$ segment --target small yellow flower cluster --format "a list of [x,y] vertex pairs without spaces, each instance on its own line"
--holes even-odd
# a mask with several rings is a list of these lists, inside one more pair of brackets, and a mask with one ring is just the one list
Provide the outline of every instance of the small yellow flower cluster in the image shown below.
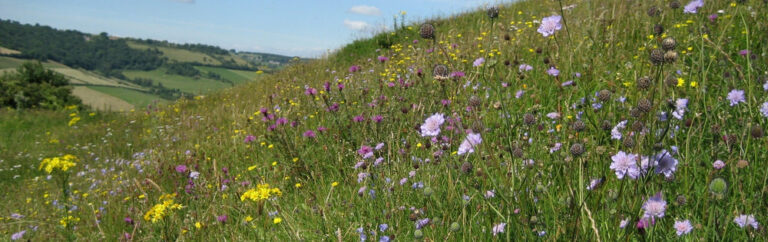
[[39,170],[43,170],[47,173],[52,173],[54,169],[58,169],[62,171],[66,171],[70,168],[76,165],[76,162],[80,160],[72,155],[68,154],[60,157],[46,158],[40,163]]
[[282,196],[282,193],[279,188],[270,188],[270,184],[259,184],[256,189],[251,189],[247,191],[240,197],[241,201],[245,201],[247,199],[257,202],[262,201],[268,199],[273,196]]
[[76,217],[74,217],[70,215],[70,216],[65,217],[60,220],[59,222],[63,227],[67,227],[68,225],[76,223],[80,221],[80,218]]
[[179,204],[174,202],[174,197],[176,196],[176,192],[172,194],[166,194],[162,195],[159,199],[163,203],[159,203],[153,206],[150,210],[145,213],[144,217],[143,217],[145,221],[151,221],[153,224],[163,219],[166,214],[173,210],[178,210],[183,207]]

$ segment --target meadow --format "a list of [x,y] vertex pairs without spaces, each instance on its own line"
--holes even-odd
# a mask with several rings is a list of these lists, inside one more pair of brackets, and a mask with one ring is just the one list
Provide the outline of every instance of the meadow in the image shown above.
[[[136,108],[126,113],[97,112],[75,107],[53,112],[0,111],[0,231],[2,240],[179,240],[212,241],[226,240],[447,241],[571,240],[586,241],[731,241],[766,240],[768,176],[765,129],[768,116],[767,1],[576,0],[572,1],[522,1],[413,24],[349,44],[327,58],[291,65],[255,82],[170,103]],[[203,79],[194,86],[163,84],[192,91],[205,88]],[[149,72],[125,72],[126,76],[163,75]]]

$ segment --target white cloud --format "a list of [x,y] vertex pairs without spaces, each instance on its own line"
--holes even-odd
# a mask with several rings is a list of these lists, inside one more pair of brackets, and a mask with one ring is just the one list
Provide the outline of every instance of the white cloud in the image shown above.
[[358,31],[363,30],[369,27],[369,24],[365,22],[361,21],[353,21],[346,19],[345,19],[343,23],[347,28]]
[[376,16],[380,16],[381,12],[379,8],[373,6],[359,5],[358,6],[354,6],[349,9],[348,12],[363,15]]

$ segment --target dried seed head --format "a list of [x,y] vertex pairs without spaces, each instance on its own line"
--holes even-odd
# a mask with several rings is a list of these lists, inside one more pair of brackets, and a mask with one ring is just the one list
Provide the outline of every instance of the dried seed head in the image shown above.
[[601,101],[605,102],[609,100],[611,96],[611,92],[605,89],[604,89],[598,92],[598,99]]
[[529,113],[526,113],[523,118],[524,123],[527,125],[531,125],[535,124],[536,121],[535,116]]
[[650,56],[650,61],[655,65],[659,65],[663,63],[664,61],[664,52],[660,49],[655,49],[651,51]]
[[676,45],[676,40],[670,37],[668,37],[662,40],[662,49],[666,51],[672,50],[675,49]]
[[438,65],[436,65],[433,69],[433,77],[437,80],[445,80],[449,79],[450,73],[450,72],[447,66],[440,64]]
[[585,149],[584,145],[579,143],[576,143],[572,145],[570,149],[571,154],[575,156],[579,156],[584,153]]
[[630,115],[635,118],[638,118],[642,116],[643,112],[641,111],[637,108],[632,108],[630,111]]
[[435,37],[435,29],[433,25],[428,23],[424,23],[426,24],[422,24],[420,28],[420,36],[425,39],[434,39]]
[[586,127],[585,123],[579,119],[572,124],[572,129],[573,129],[578,132],[579,132],[583,131]]
[[682,206],[686,204],[687,202],[687,200],[685,196],[683,195],[678,195],[676,199],[676,202],[678,206]]
[[482,101],[479,97],[472,95],[469,100],[469,105],[476,108],[477,107],[479,107],[481,105]]
[[603,120],[601,126],[602,129],[608,131],[606,130],[610,130],[612,129],[612,125],[610,121],[608,120]]
[[764,132],[761,126],[757,125],[753,125],[751,129],[751,134],[753,138],[759,138],[763,137],[764,133]]
[[663,58],[666,63],[673,63],[677,60],[678,56],[677,52],[675,51],[670,50],[665,53]]
[[631,125],[633,131],[638,132],[643,131],[641,130],[645,127],[643,122],[638,120],[633,123],[632,126]]
[[656,24],[653,29],[653,32],[657,35],[661,35],[664,31],[664,27],[660,24]]
[[670,8],[675,9],[680,8],[681,5],[679,1],[676,0],[671,2],[670,1],[669,6]]
[[649,8],[647,12],[647,15],[651,17],[658,16],[660,12],[659,8],[657,6],[653,6]]
[[637,81],[637,87],[642,90],[645,90],[649,88],[652,84],[652,80],[647,76],[642,76],[644,77],[640,77]]
[[472,163],[468,162],[464,162],[461,167],[461,171],[466,174],[471,174],[472,170],[473,172],[473,167]]
[[675,87],[677,85],[678,81],[675,77],[670,75],[666,78],[665,83],[668,87]]
[[650,100],[644,98],[640,100],[639,99],[637,106],[638,109],[644,113],[646,113],[650,112],[652,108],[652,104]]
[[518,147],[515,147],[512,152],[513,156],[517,157],[518,158],[523,158],[523,156],[524,154],[522,149]]
[[629,137],[628,137],[624,139],[622,143],[626,148],[633,148],[635,146],[635,142],[633,138]]
[[487,9],[487,14],[489,18],[494,19],[498,17],[499,13],[499,8],[498,8],[494,6]]

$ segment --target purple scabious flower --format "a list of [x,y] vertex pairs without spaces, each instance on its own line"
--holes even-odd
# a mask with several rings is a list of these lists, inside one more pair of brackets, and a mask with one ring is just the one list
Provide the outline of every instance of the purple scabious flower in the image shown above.
[[734,89],[728,93],[727,98],[729,100],[730,104],[730,106],[734,106],[738,104],[738,103],[742,103],[745,102],[744,90],[740,90]]
[[524,91],[522,90],[518,90],[515,94],[515,98],[518,99],[520,99],[524,93]]
[[689,13],[693,14],[697,13],[698,9],[704,6],[704,1],[702,0],[694,0],[690,2],[684,7],[684,13]]
[[677,165],[679,161],[673,157],[670,153],[663,149],[660,153],[654,156],[655,174],[662,174],[668,178],[672,176],[676,170]]
[[12,234],[11,239],[13,241],[17,240],[22,239],[26,232],[26,230],[21,230],[23,231],[20,231],[16,233]]
[[504,223],[500,223],[493,226],[492,231],[493,236],[495,236],[500,233],[504,233],[505,231],[505,226],[508,224]]
[[637,165],[637,155],[633,154],[628,154],[620,150],[617,154],[611,157],[612,161],[613,161],[610,166],[610,169],[614,171],[618,179],[622,179],[626,176],[628,176],[632,179],[636,179],[640,174],[640,170]]
[[360,183],[370,176],[370,173],[360,172],[362,173],[358,173],[357,178],[358,176],[357,182]]
[[436,113],[431,116],[425,120],[424,124],[422,124],[420,128],[422,137],[433,137],[439,135],[440,131],[440,126],[444,123],[445,119],[444,120],[444,115],[440,113]]
[[476,146],[482,142],[482,139],[480,134],[472,133],[470,133],[461,144],[458,149],[457,153],[458,155],[462,155],[466,153],[473,153]]
[[725,163],[721,160],[716,160],[713,164],[713,168],[717,169],[718,170],[719,170],[725,167]]
[[485,61],[486,60],[482,57],[479,57],[481,58],[477,58],[473,63],[473,66],[476,67],[481,66]]
[[760,110],[760,112],[764,117],[768,117],[768,102],[764,102],[761,106],[759,112]]
[[557,144],[556,142],[552,148],[550,148],[549,152],[552,153],[553,153],[560,150],[562,146],[562,143],[558,142]]
[[688,101],[688,99],[682,98],[681,99],[677,99],[675,103],[675,109],[672,113],[673,117],[674,117],[679,120],[682,120],[684,114],[687,107]]
[[651,197],[644,203],[642,207],[644,211],[644,218],[660,218],[664,217],[667,206],[667,202],[663,200],[662,193],[658,192],[657,194]]
[[385,232],[389,227],[389,225],[385,223],[386,224],[380,224],[379,227],[380,232]]
[[591,191],[598,187],[603,181],[603,178],[596,178],[591,180],[589,185],[586,188],[586,189]]
[[627,125],[628,120],[624,120],[620,122],[616,125],[616,126],[612,128],[611,133],[611,139],[614,139],[619,140],[622,138],[622,134],[621,131],[626,128],[626,123]]
[[420,219],[416,221],[415,225],[416,227],[416,229],[420,229],[429,224],[430,220],[429,218],[423,218],[425,219]]
[[533,70],[533,67],[527,64],[522,64],[519,66],[519,70],[520,72],[529,71]]
[[541,24],[539,27],[537,31],[543,35],[543,37],[547,37],[554,34],[556,31],[561,29],[561,23],[562,17],[558,15],[554,15],[552,16],[546,17],[542,19]]
[[691,220],[685,220],[683,221],[677,221],[674,223],[674,227],[678,236],[681,236],[689,233],[692,231],[693,227],[690,221]]
[[735,217],[733,221],[741,228],[746,228],[744,227],[750,226],[756,229],[758,228],[759,224],[755,219],[753,215],[752,214],[746,215],[742,214],[742,215]]
[[547,74],[551,76],[555,76],[555,77],[559,76],[560,71],[554,67],[549,67],[551,68],[547,70]]

